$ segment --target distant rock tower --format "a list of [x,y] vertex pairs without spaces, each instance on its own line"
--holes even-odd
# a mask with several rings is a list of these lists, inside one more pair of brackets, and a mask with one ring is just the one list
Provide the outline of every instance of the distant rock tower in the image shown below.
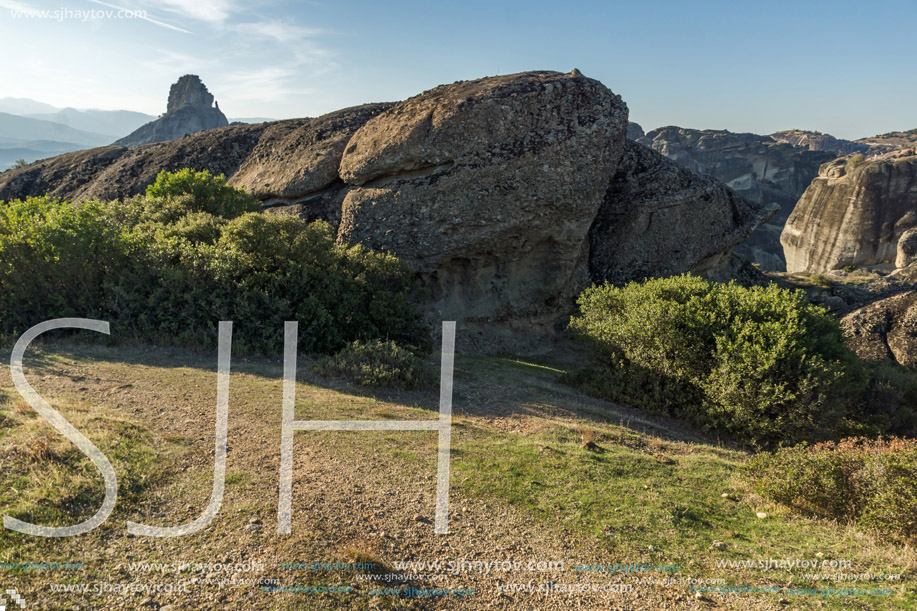
[[129,135],[113,143],[122,146],[135,146],[172,140],[193,133],[228,126],[228,120],[215,103],[213,96],[197,75],[183,75],[170,89],[166,113],[158,119],[139,128]]

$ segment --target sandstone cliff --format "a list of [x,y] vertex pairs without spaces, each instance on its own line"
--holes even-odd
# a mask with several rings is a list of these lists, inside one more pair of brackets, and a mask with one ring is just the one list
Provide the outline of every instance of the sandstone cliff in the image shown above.
[[816,176],[819,165],[835,157],[833,153],[815,150],[785,142],[778,142],[771,137],[747,133],[734,133],[723,130],[697,130],[670,126],[649,131],[637,141],[653,149],[692,171],[717,178],[748,200],[762,204],[777,204],[779,208],[771,221],[752,234],[747,241],[737,248],[736,252],[759,264],[763,269],[777,271],[785,269],[782,249],[777,238],[786,219],[811,180]]
[[135,146],[172,140],[194,133],[227,126],[229,122],[218,106],[214,107],[214,98],[197,75],[184,75],[171,87],[167,105],[167,112],[158,119],[139,128],[129,135],[113,143],[119,146]]
[[899,241],[905,231],[917,225],[917,157],[899,151],[872,159],[861,156],[839,158],[822,166],[817,177],[805,192],[788,220],[781,236],[789,271],[817,273],[849,266],[895,263]]
[[319,118],[224,127],[172,141],[132,148],[108,147],[58,157],[0,174],[0,200],[47,193],[72,199],[115,198],[142,192],[160,170],[188,167],[222,173],[263,201],[266,211],[325,220],[338,227],[338,241],[392,252],[416,268],[431,292],[430,319],[462,321],[468,349],[510,347],[520,342],[520,332],[547,331],[564,322],[572,311],[574,296],[591,282],[618,281],[693,271],[707,274],[728,265],[728,253],[769,213],[766,206],[745,200],[714,179],[694,174],[627,138],[627,106],[600,82],[572,73],[532,72],[444,85],[397,104],[377,104],[342,110]]

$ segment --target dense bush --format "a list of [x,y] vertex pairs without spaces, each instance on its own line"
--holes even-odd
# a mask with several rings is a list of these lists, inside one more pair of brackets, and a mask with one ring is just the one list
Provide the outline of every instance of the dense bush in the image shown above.
[[834,434],[856,429],[860,414],[853,414],[867,379],[854,354],[844,344],[840,324],[824,309],[807,302],[801,291],[791,292],[774,286],[746,288],[733,284],[711,283],[690,275],[629,284],[621,289],[608,284],[587,289],[578,300],[581,316],[573,318],[570,328],[593,347],[596,358],[591,365],[571,375],[570,380],[593,394],[656,411],[684,417],[716,433],[721,433],[754,447],[771,447],[781,443],[832,438]]
[[348,345],[334,356],[317,364],[316,369],[320,374],[329,377],[343,378],[364,386],[411,390],[427,388],[436,385],[436,374],[427,363],[391,341],[374,340],[366,343],[356,341]]
[[325,223],[256,213],[259,203],[242,191],[231,188],[222,177],[186,170],[161,174],[144,195],[122,201],[70,203],[44,197],[10,202],[0,208],[0,332],[16,336],[35,323],[67,315],[110,320],[113,334],[156,343],[201,346],[214,345],[218,320],[234,320],[234,346],[241,351],[277,351],[282,345],[284,320],[300,321],[300,347],[311,352],[333,353],[351,341],[389,337],[413,348],[427,347],[427,336],[415,304],[422,295],[414,274],[396,258],[357,246],[347,247],[335,244],[333,229]]
[[891,538],[914,539],[917,534],[917,440],[896,438],[872,441],[862,438],[848,438],[837,443],[831,442],[811,446],[803,445],[758,455],[742,466],[741,473],[753,490],[764,497],[792,508],[804,514],[858,523],[862,527],[873,529]]

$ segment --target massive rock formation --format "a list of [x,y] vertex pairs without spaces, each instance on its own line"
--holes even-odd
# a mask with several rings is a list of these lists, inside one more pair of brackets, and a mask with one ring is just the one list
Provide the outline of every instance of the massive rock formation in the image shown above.
[[747,133],[733,133],[723,130],[696,130],[669,126],[650,131],[638,141],[693,171],[715,177],[729,186],[743,197],[753,202],[764,204],[776,203],[779,207],[772,220],[750,236],[736,251],[768,270],[779,271],[784,269],[782,249],[777,239],[783,224],[809,183],[817,174],[819,165],[835,157],[833,153],[813,150],[785,142],[778,142],[771,137]]
[[917,157],[900,151],[871,159],[860,156],[839,158],[822,166],[818,175],[803,195],[786,224],[781,237],[786,257],[788,271],[817,273],[848,266],[894,263],[898,248],[898,241],[905,231],[917,225]]
[[848,343],[861,358],[869,360],[893,360],[908,366],[917,365],[917,291],[911,291],[884,299],[868,305],[849,314],[842,319]]
[[831,135],[815,131],[797,130],[786,130],[771,134],[770,138],[778,142],[788,143],[795,146],[815,151],[827,151],[832,153],[836,156],[859,153],[865,153],[870,150],[870,146],[862,142],[855,142],[837,138]]
[[378,104],[342,110],[319,118],[225,127],[172,141],[133,148],[110,147],[66,155],[0,174],[0,200],[46,193],[74,199],[115,198],[142,192],[160,170],[187,167],[221,173],[262,200],[269,212],[324,219],[338,227],[338,240],[392,252],[416,268],[431,292],[430,319],[462,321],[467,349],[516,347],[523,331],[548,330],[571,314],[574,296],[591,282],[615,281],[686,272],[712,273],[735,262],[725,261],[729,253],[768,213],[765,206],[743,200],[717,181],[686,171],[658,154],[625,138],[628,111],[623,101],[599,82],[574,73],[533,72],[444,85],[397,104]]
[[439,87],[399,104],[365,124],[349,142],[340,166],[340,176],[353,187],[345,198],[339,236],[342,241],[392,251],[418,269],[429,280],[435,309],[441,319],[490,324],[496,322],[515,330],[553,324],[568,308],[575,294],[588,284],[588,233],[622,153],[628,114],[622,101],[599,82],[582,76],[546,72],[491,78]]
[[653,276],[674,274],[687,269],[700,273],[709,272],[726,263],[729,251],[722,248],[722,244],[737,244],[747,236],[749,227],[758,226],[776,211],[776,204],[769,207],[751,205],[722,183],[710,177],[693,173],[653,150],[628,140],[624,153],[590,233],[590,269],[593,279],[619,283]]
[[158,119],[139,128],[129,135],[113,143],[119,146],[135,146],[172,140],[194,133],[227,126],[229,121],[220,110],[218,104],[214,108],[214,98],[197,75],[185,75],[172,85],[168,99],[167,112]]
[[728,185],[740,195],[754,202],[780,204],[780,209],[775,220],[779,222],[786,219],[792,211],[799,197],[817,174],[819,166],[835,157],[833,153],[812,150],[751,133],[733,133],[723,130],[695,130],[669,126],[650,131],[639,142],[659,152],[692,171],[713,176]]

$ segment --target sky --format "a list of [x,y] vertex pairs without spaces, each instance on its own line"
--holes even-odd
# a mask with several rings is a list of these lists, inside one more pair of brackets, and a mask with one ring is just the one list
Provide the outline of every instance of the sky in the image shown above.
[[0,35],[5,51],[0,67],[0,97],[26,97],[61,107],[125,109],[155,114],[164,113],[169,86],[185,73],[198,74],[229,117],[308,117],[367,102],[401,100],[442,83],[529,70],[582,71],[624,98],[632,118],[647,130],[666,125],[763,133],[795,128],[816,130],[851,139],[917,127],[917,70],[914,62],[917,25],[917,0],[847,1],[808,0],[752,2],[746,0],[526,1],[299,0],[256,3],[237,0],[50,0],[46,1],[0,0]]

